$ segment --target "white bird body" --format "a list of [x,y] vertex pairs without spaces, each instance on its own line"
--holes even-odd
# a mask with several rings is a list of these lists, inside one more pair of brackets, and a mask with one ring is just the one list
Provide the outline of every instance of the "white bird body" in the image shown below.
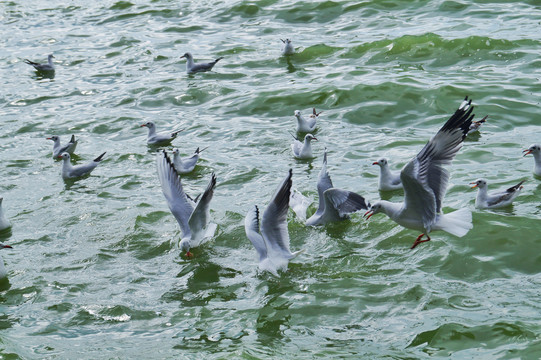
[[378,190],[383,191],[391,191],[403,188],[399,173],[394,173],[389,169],[388,162],[386,158],[380,158],[378,161],[373,163],[373,165],[378,165],[380,168],[380,174],[378,186]]
[[476,197],[475,206],[480,209],[493,208],[499,208],[507,206],[512,204],[513,200],[518,196],[523,187],[524,180],[520,182],[516,185],[509,188],[503,191],[499,191],[488,193],[488,187],[486,179],[479,179],[470,184],[474,184],[473,188],[478,187],[478,192]]
[[[401,226],[424,232],[415,240],[412,249],[420,243],[430,240],[429,233],[436,230],[442,230],[459,237],[463,236],[473,227],[471,213],[466,207],[447,214],[442,214],[442,203],[446,190],[450,172],[443,167],[450,164],[462,145],[474,116],[472,113],[473,107],[467,97],[458,109],[426,145],[402,170],[400,176],[404,189],[404,203],[394,203],[382,200],[372,205],[365,215],[369,218],[374,214],[382,212]],[[426,234],[427,240],[420,240]]]
[[300,142],[296,137],[295,140],[291,145],[294,157],[300,159],[310,159],[314,157],[312,153],[311,142],[312,140],[316,140],[318,139],[311,134],[307,134],[304,138],[304,142]]
[[310,115],[308,119],[304,118],[299,110],[295,110],[294,114],[297,120],[297,132],[301,132],[308,133],[312,132],[315,130],[317,123],[317,119],[320,113],[317,113],[315,108],[313,108],[313,114]]
[[[3,279],[7,277],[7,271],[3,260],[0,256],[0,279]],[[12,247],[8,245],[0,244],[0,249],[8,248],[12,248]]]
[[537,144],[533,144],[527,149],[523,151],[524,155],[523,156],[527,155],[532,154],[534,158],[534,166],[533,173],[537,176],[541,177],[541,146]]
[[273,275],[278,276],[278,271],[286,271],[290,260],[296,257],[301,251],[291,253],[289,245],[290,241],[288,231],[287,218],[292,182],[292,171],[290,168],[288,176],[281,183],[264,212],[260,223],[259,214],[259,210],[256,205],[248,212],[245,218],[245,231],[248,238],[252,243],[259,255],[259,267],[261,271],[270,271]]
[[149,128],[148,129],[147,144],[152,145],[164,145],[168,144],[177,137],[178,133],[182,132],[184,130],[180,130],[172,132],[167,132],[157,133],[155,124],[150,121],[140,126]]
[[2,208],[3,199],[4,198],[0,197],[0,231],[7,229],[11,227],[11,223],[10,222],[7,218],[4,213],[3,206]]
[[191,157],[181,158],[178,148],[173,150],[173,162],[175,170],[180,174],[185,174],[189,173],[193,171],[200,156],[200,153],[206,149],[200,150],[198,146],[194,153]]
[[53,147],[53,158],[57,159],[62,153],[66,152],[70,154],[73,154],[76,148],[77,144],[77,140],[75,140],[75,136],[73,134],[71,137],[70,141],[66,144],[62,145],[59,136],[54,135],[52,136],[47,138],[47,140],[51,140],[54,142]]
[[292,43],[290,39],[284,39],[286,40],[281,39],[281,40],[283,43],[282,50],[281,48],[282,55],[291,55],[295,53],[295,50]]
[[[345,190],[334,188],[329,174],[327,170],[327,151],[325,150],[324,154],[323,165],[318,177],[317,187],[319,198],[319,203],[317,211],[306,221],[306,226],[312,226],[323,225],[329,222],[341,221],[347,219],[349,214],[353,213],[362,209],[367,209],[371,205],[367,205],[363,197],[353,192]],[[306,213],[307,209],[310,204],[304,196],[299,193],[293,192],[290,201],[290,205],[301,220],[306,218]]]
[[216,177],[214,173],[211,175],[211,179],[204,193],[198,201],[193,200],[184,192],[181,180],[172,163],[165,151],[158,153],[156,158],[158,174],[164,196],[165,197],[169,208],[180,226],[182,234],[180,244],[181,249],[186,252],[186,256],[192,256],[189,250],[199,245],[203,239],[214,234],[216,226],[210,226],[210,202],[213,196],[216,183]]
[[191,53],[188,52],[181,56],[181,58],[186,58],[187,62],[186,65],[186,72],[189,74],[200,72],[203,72],[210,71],[219,60],[223,59],[223,57],[220,57],[213,61],[209,63],[195,63],[193,59],[193,57]]
[[24,62],[34,67],[36,71],[49,72],[54,72],[55,68],[54,64],[52,60],[55,57],[52,54],[48,55],[48,63],[44,64],[37,63],[24,58]]
[[88,175],[96,168],[103,159],[106,152],[103,153],[92,161],[88,163],[79,165],[72,165],[70,161],[70,154],[65,152],[60,155],[63,161],[62,168],[62,176],[64,180],[76,178]]

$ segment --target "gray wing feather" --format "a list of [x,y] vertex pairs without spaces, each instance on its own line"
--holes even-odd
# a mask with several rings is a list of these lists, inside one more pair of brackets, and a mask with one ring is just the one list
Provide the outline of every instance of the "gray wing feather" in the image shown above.
[[245,218],[245,231],[248,238],[251,242],[255,248],[259,255],[261,261],[267,258],[267,250],[264,239],[260,233],[259,210],[257,206],[255,206],[249,210]]
[[289,248],[289,238],[287,220],[287,215],[289,207],[289,201],[292,183],[292,170],[290,169],[287,177],[282,182],[263,214],[261,224],[261,232],[266,243],[268,252],[275,254],[283,258],[290,259],[294,257]]
[[362,196],[350,191],[339,189],[332,188],[325,191],[324,197],[327,204],[326,211],[330,211],[331,209],[336,212],[341,219],[349,214],[353,213],[362,209],[368,209],[368,205],[367,205],[365,200]]
[[212,199],[216,185],[216,177],[214,173],[212,173],[211,178],[207,187],[200,200],[199,200],[188,221],[189,227],[193,234],[197,234],[204,230],[209,222],[210,218],[210,202]]
[[191,235],[190,229],[188,221],[194,209],[193,204],[188,198],[182,187],[181,180],[165,151],[161,152],[158,152],[156,159],[158,174],[164,196],[165,197],[170,210],[178,222],[182,232],[182,236],[185,237]]
[[325,202],[324,195],[325,191],[333,187],[332,181],[329,174],[327,170],[327,152],[325,149],[323,160],[323,165],[319,173],[318,178],[317,186],[319,201],[318,210],[317,208],[316,214],[320,214],[324,212],[325,208]]

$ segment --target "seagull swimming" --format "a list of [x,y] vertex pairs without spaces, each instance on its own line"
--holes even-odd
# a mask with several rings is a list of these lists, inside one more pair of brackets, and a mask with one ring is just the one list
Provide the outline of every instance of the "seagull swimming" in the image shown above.
[[193,57],[191,53],[187,52],[185,54],[180,57],[181,58],[186,58],[187,61],[186,66],[186,71],[189,75],[190,74],[198,72],[203,72],[210,71],[219,60],[223,59],[223,57],[220,57],[213,61],[209,63],[194,63]]
[[63,161],[62,170],[62,176],[64,180],[69,179],[81,177],[90,174],[99,164],[103,159],[105,152],[100,155],[91,162],[85,164],[77,165],[72,165],[70,161],[70,153],[64,152],[58,157],[61,157]]
[[400,177],[400,174],[391,172],[389,168],[387,158],[381,158],[377,161],[372,163],[372,165],[378,165],[380,168],[380,174],[378,186],[378,190],[383,191],[390,191],[404,188],[403,187]]
[[314,157],[312,153],[311,142],[313,140],[317,141],[317,138],[311,134],[307,134],[304,138],[304,143],[300,141],[297,137],[293,136],[295,140],[291,145],[291,148],[293,152],[294,157],[300,159],[310,159]]
[[[474,115],[470,100],[466,97],[458,109],[428,143],[424,147],[402,170],[400,176],[404,189],[404,203],[395,203],[383,200],[375,203],[365,214],[368,218],[375,214],[382,212],[394,221],[407,228],[422,231],[413,244],[412,249],[422,242],[430,241],[429,232],[437,230],[442,230],[459,237],[465,236],[472,227],[472,214],[466,207],[447,214],[442,214],[442,205],[449,178],[449,172],[443,167],[450,164],[461,147]],[[427,239],[421,240],[426,233]]]
[[480,209],[489,208],[499,208],[504,207],[510,205],[513,201],[519,194],[523,187],[522,185],[526,180],[521,181],[516,185],[509,188],[504,191],[493,192],[489,194],[487,191],[487,181],[484,179],[479,179],[469,184],[473,185],[472,188],[478,188],[478,191],[475,203],[475,206]]
[[[7,271],[5,268],[5,266],[2,258],[0,256],[0,279],[3,279],[7,277]],[[0,244],[0,249],[8,248],[12,248],[12,247],[8,245]]]
[[198,246],[205,237],[213,235],[217,225],[209,226],[210,216],[210,202],[212,199],[216,185],[216,177],[213,172],[209,183],[205,191],[198,201],[191,198],[185,193],[179,176],[172,162],[165,151],[158,152],[156,159],[158,175],[161,184],[161,188],[170,210],[176,219],[181,229],[182,234],[181,236],[180,247],[182,251],[186,251],[186,257],[192,257],[190,249]]
[[295,50],[290,39],[284,39],[286,40],[280,39],[283,43],[284,44],[281,50],[282,51],[282,55],[291,55],[295,53]]
[[468,133],[468,135],[473,133],[478,132],[482,124],[486,122],[486,118],[489,116],[487,115],[482,119],[478,121],[472,121]]
[[60,141],[60,137],[55,135],[52,136],[45,139],[54,141],[53,148],[53,158],[59,158],[60,155],[65,152],[66,152],[72,155],[75,150],[77,145],[77,140],[75,140],[75,136],[73,134],[71,137],[70,141],[66,144],[62,145]]
[[48,63],[46,64],[42,64],[31,61],[27,59],[24,59],[24,62],[34,67],[36,71],[47,72],[51,72],[55,71],[55,67],[52,60],[55,57],[51,54],[49,55],[48,56]]
[[174,149],[172,153],[173,153],[173,162],[175,170],[180,174],[185,174],[189,173],[193,171],[199,158],[201,152],[207,148],[202,149],[201,151],[199,146],[191,157],[181,158],[180,156],[179,149]]
[[170,132],[156,133],[156,125],[150,121],[146,123],[139,126],[142,127],[147,127],[148,129],[147,144],[152,145],[165,145],[169,143],[176,138],[177,134],[183,131],[183,129],[178,131]]
[[11,227],[11,223],[10,222],[6,217],[3,210],[2,205],[3,201],[3,197],[0,197],[0,231],[7,229]]
[[264,211],[260,223],[259,213],[259,209],[256,205],[249,210],[245,218],[245,231],[248,238],[252,243],[259,255],[259,269],[263,271],[268,271],[278,277],[278,270],[282,271],[286,271],[290,260],[296,257],[301,251],[291,253],[290,248],[290,241],[288,231],[287,217],[289,206],[289,202],[292,184],[292,169],[290,169],[288,174],[282,182],[273,196],[270,203]]
[[[334,188],[329,174],[327,170],[327,150],[325,149],[323,161],[323,165],[318,176],[317,187],[319,199],[319,205],[317,210],[306,222],[307,226],[323,225],[329,222],[344,220],[348,219],[348,215],[362,209],[368,209],[371,204],[367,204],[362,196],[350,191]],[[309,203],[301,198],[302,194],[292,193],[293,194],[290,200],[290,205],[298,216],[303,220],[306,216],[306,211]],[[304,209],[302,205],[298,204],[299,200],[304,204],[308,203]]]
[[533,173],[536,175],[541,177],[541,146],[537,144],[533,144],[527,149],[522,151],[524,152],[523,156],[525,156],[531,154],[534,156],[534,166]]
[[297,132],[311,132],[315,130],[316,126],[317,119],[319,115],[321,112],[317,113],[315,108],[313,108],[313,113],[308,117],[310,118],[306,119],[302,116],[300,111],[299,110],[295,110],[294,114],[297,120]]

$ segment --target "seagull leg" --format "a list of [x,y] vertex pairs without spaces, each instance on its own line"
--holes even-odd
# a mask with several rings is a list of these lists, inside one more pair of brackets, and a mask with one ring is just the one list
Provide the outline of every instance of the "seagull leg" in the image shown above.
[[193,254],[189,251],[186,252],[186,257],[190,258],[193,257]]
[[426,234],[423,233],[419,235],[410,249],[414,249],[415,247],[421,243],[426,242],[431,240],[431,239],[427,233],[426,237],[427,235],[427,239],[423,240],[420,239]]

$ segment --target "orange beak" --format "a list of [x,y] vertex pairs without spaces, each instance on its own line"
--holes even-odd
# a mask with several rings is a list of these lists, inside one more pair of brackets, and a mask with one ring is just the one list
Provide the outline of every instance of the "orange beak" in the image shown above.
[[146,124],[142,124],[142,125],[139,126],[141,127],[146,127]]
[[372,165],[379,165],[379,163],[377,162],[373,162]]
[[532,153],[532,151],[528,149],[524,150],[523,151],[524,154],[522,155],[525,156]]
[[472,189],[478,187],[478,184],[474,182],[470,183],[470,185],[474,184],[475,185],[471,187]]
[[[364,214],[365,215],[363,216],[366,217],[366,219],[366,220],[371,219],[369,218],[375,214],[371,211],[373,210],[369,210]],[[366,216],[368,215],[368,217],[367,217]]]

